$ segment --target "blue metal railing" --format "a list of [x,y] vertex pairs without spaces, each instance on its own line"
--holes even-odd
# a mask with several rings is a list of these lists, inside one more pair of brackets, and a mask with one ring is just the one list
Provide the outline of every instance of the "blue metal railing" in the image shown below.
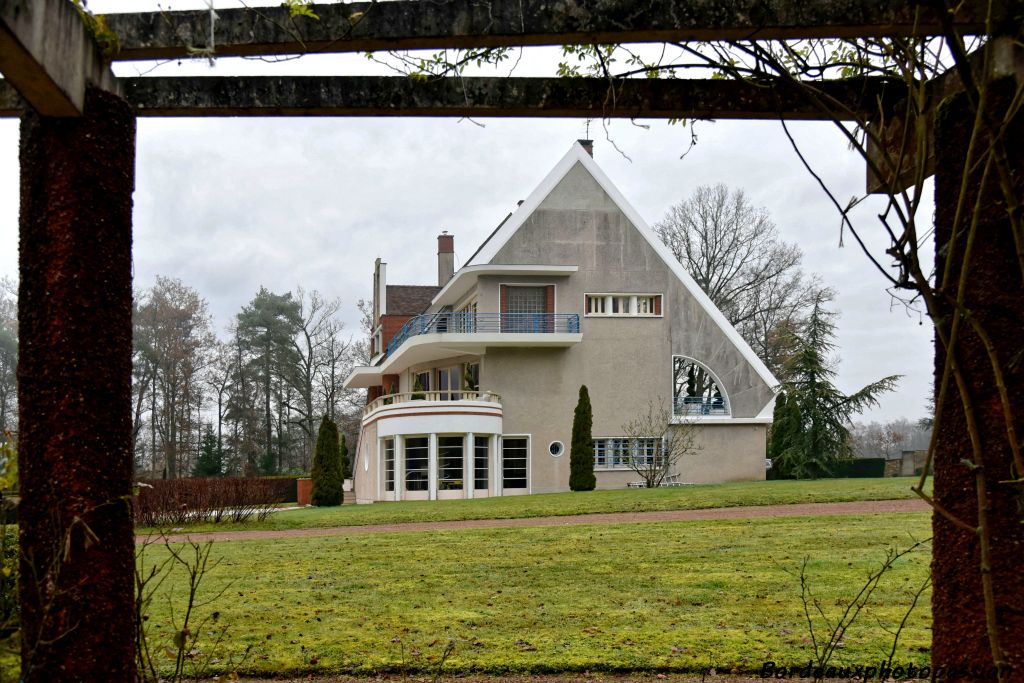
[[410,319],[388,343],[387,353],[391,356],[408,338],[424,334],[446,333],[580,333],[579,314],[535,313],[473,313],[459,312],[424,314]]
[[673,399],[673,414],[679,416],[724,415],[730,415],[728,404],[724,397],[678,396]]

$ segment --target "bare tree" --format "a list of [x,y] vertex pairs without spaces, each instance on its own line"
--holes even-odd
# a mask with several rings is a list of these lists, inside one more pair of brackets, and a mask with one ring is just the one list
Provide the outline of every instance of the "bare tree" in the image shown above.
[[684,456],[694,451],[696,433],[692,422],[682,421],[673,422],[671,412],[659,404],[650,402],[644,410],[622,426],[622,432],[628,439],[627,452],[619,455],[642,480],[646,488],[653,488],[662,484]]
[[319,400],[324,414],[337,423],[339,415],[339,404],[347,393],[342,387],[343,380],[349,373],[353,364],[352,357],[353,342],[341,338],[342,323],[333,322],[324,329],[324,341],[319,350],[319,355],[317,384],[320,392]]
[[216,427],[217,451],[222,460],[222,466],[227,464],[229,473],[238,471],[237,462],[224,463],[224,425],[227,420],[227,401],[230,394],[231,379],[234,371],[235,360],[232,345],[217,341],[211,353],[211,362],[208,366],[206,374],[206,383],[212,391],[216,412]]
[[670,208],[667,216],[654,226],[655,231],[697,283],[775,374],[780,375],[786,355],[786,342],[791,335],[779,333],[782,329],[795,327],[813,302],[813,294],[823,288],[816,277],[806,278],[801,269],[802,253],[798,246],[780,241],[777,229],[765,209],[752,206],[741,188],[731,191],[724,184],[698,187],[689,198]]
[[164,457],[164,468],[167,478],[177,478],[191,456],[193,431],[198,430],[201,420],[193,419],[201,403],[202,383],[199,375],[208,362],[215,340],[211,327],[211,319],[206,301],[193,289],[175,279],[158,276],[155,285],[147,293],[138,310],[135,334],[147,348],[153,363],[150,419],[155,433],[159,434]]
[[340,299],[326,299],[316,290],[308,292],[297,286],[296,295],[301,321],[293,341],[294,353],[294,365],[286,375],[288,382],[295,393],[294,400],[290,400],[288,407],[296,416],[289,421],[299,427],[302,433],[302,440],[299,466],[304,470],[308,470],[312,462],[312,453],[319,421],[318,393],[316,389],[317,380],[323,376],[323,364],[330,361],[330,354],[325,353],[326,347],[334,346],[334,338],[341,326],[335,319],[340,306]]

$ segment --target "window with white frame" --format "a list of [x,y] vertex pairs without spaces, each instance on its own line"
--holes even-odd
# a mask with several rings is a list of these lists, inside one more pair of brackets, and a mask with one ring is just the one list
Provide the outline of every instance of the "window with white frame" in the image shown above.
[[528,437],[502,437],[502,480],[504,489],[527,488],[528,484],[527,470],[528,466]]
[[465,333],[471,333],[477,331],[476,319],[477,320],[478,305],[476,300],[473,301],[460,308],[455,318],[455,323],[453,331]]
[[447,368],[439,368],[437,371],[437,388],[440,400],[459,400],[462,394],[458,391],[461,387],[462,381],[462,372],[461,365]]
[[730,415],[729,403],[721,386],[709,368],[694,359],[684,356],[673,356],[673,414],[683,416]]
[[474,476],[475,482],[473,487],[477,490],[488,490],[488,484],[489,442],[490,438],[486,436],[474,436]]
[[598,469],[629,469],[635,467],[647,467],[658,464],[663,455],[659,439],[655,437],[633,439],[625,437],[608,437],[594,439],[594,467]]
[[463,488],[463,460],[464,438],[460,436],[443,436],[438,438],[438,490],[459,490]]
[[409,437],[404,439],[405,471],[405,490],[410,491],[428,491],[428,485],[429,441],[428,437]]
[[423,392],[431,390],[431,375],[433,373],[429,370],[420,372],[412,373],[412,377],[411,390],[414,392]]
[[662,294],[594,293],[585,295],[585,315],[589,317],[657,317],[662,315]]
[[384,485],[385,491],[391,492],[395,490],[395,444],[394,439],[386,439],[384,442]]

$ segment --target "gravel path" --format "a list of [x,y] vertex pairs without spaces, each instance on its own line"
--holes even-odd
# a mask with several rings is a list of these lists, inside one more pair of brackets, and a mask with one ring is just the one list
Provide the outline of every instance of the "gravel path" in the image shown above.
[[[410,532],[425,532],[441,530],[583,525],[718,520],[731,519],[825,515],[851,515],[926,512],[931,508],[919,499],[793,504],[667,511],[614,513],[505,519],[494,519],[407,523],[278,530],[260,530],[173,534],[166,537],[170,542],[199,541],[232,541],[284,539],[298,537],[317,537],[375,533]],[[138,535],[137,542],[162,539]]]

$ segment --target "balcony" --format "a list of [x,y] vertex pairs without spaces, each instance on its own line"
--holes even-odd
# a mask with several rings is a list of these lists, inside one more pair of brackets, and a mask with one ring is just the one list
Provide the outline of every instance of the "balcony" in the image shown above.
[[381,386],[384,375],[400,373],[413,366],[433,363],[460,356],[481,356],[489,349],[506,348],[565,349],[583,341],[578,314],[528,313],[436,313],[417,316],[408,321],[389,342],[386,354],[373,365],[354,368],[344,383],[345,388],[364,388]]
[[362,413],[364,418],[372,413],[385,406],[397,406],[408,403],[419,405],[435,404],[439,402],[443,405],[448,405],[452,401],[469,401],[496,404],[500,410],[501,397],[493,392],[461,390],[453,390],[451,391],[424,391],[387,394],[379,397],[365,406]]
[[712,397],[700,396],[678,396],[673,399],[673,416],[682,418],[711,416],[720,417],[729,417],[730,411],[727,400],[721,396]]
[[508,334],[531,335],[552,334],[557,335],[561,334],[578,335],[580,331],[579,314],[535,313],[474,313],[460,312],[425,314],[413,318],[404,325],[388,344],[387,353],[391,357],[407,340],[421,335],[440,334],[468,334],[475,335]]
[[397,393],[382,396],[369,403],[363,410],[362,427],[377,424],[376,434],[380,437],[394,435],[442,433],[454,434],[465,433],[498,434],[502,432],[502,411],[501,397],[491,392],[459,390],[455,391],[429,391]]

